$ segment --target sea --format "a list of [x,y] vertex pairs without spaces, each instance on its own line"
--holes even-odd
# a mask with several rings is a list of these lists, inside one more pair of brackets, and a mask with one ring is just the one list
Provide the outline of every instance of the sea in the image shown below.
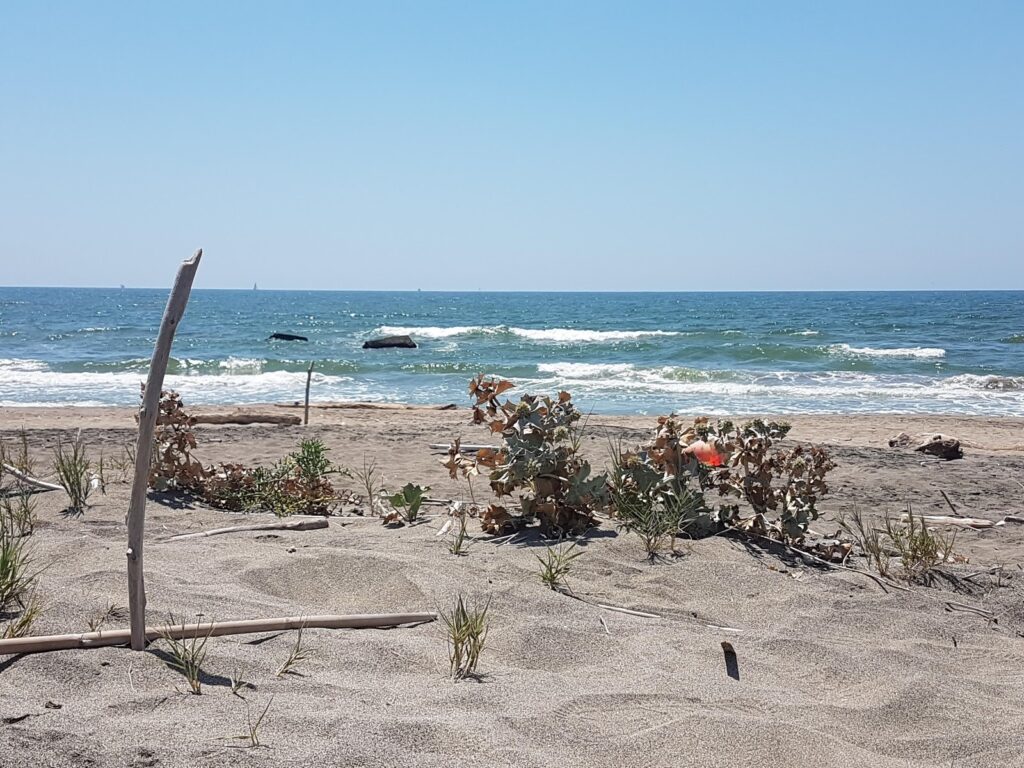
[[[186,404],[290,402],[303,399],[308,365],[314,363],[311,400],[468,404],[467,383],[478,372],[508,378],[523,392],[546,393],[568,389],[581,409],[598,413],[651,414],[672,412],[718,414],[876,413],[881,414],[935,413],[1024,416],[1024,291],[947,292],[601,293],[363,292],[196,289],[176,336],[165,386],[178,390]],[[0,287],[0,406],[137,405],[167,296],[167,290]],[[366,339],[408,333],[418,348],[363,350]],[[308,336],[307,342],[269,340],[275,331]]]

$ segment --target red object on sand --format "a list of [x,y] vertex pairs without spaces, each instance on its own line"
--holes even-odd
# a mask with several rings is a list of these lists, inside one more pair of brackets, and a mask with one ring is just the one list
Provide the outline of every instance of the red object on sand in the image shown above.
[[684,451],[693,455],[700,461],[710,466],[722,466],[724,458],[717,450],[714,446],[702,440],[698,440],[688,446]]

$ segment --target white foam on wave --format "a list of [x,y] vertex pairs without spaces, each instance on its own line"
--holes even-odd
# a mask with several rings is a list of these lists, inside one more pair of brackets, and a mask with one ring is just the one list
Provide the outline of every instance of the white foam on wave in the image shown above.
[[856,347],[843,343],[831,345],[827,348],[830,353],[850,356],[875,357],[905,358],[936,359],[945,358],[946,350],[941,348],[927,347],[887,348]]
[[659,330],[639,331],[600,330],[556,328],[542,329],[531,329],[500,325],[496,326],[459,326],[445,327],[381,326],[374,331],[381,335],[409,335],[415,337],[440,339],[458,336],[508,334],[533,341],[563,343],[595,343],[633,340],[648,337],[668,337],[681,335],[680,332]]

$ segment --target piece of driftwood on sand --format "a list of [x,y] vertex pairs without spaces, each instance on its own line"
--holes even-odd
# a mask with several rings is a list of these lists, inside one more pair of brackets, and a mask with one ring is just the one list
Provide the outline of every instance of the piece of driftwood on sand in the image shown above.
[[[296,426],[302,423],[302,419],[297,416],[281,414],[271,414],[254,411],[235,411],[226,413],[201,413],[190,416],[194,425],[235,425],[268,424],[284,426]],[[158,417],[157,424],[170,423],[162,417]],[[136,414],[135,419],[138,424],[140,415]]]
[[142,404],[139,414],[139,424],[134,475],[127,517],[128,544],[127,548],[129,604],[132,649],[138,651],[144,650],[146,642],[145,610],[146,602],[144,581],[143,550],[145,523],[145,509],[154,435],[162,387],[175,332],[184,314],[196,272],[202,257],[202,249],[198,249],[192,258],[182,263],[177,273],[161,323],[151,362]]
[[[458,406],[454,403],[444,404],[429,404],[421,405],[417,404],[397,403],[350,402],[319,403],[310,404],[310,408],[323,409],[350,409],[387,410],[428,410],[439,411],[456,410]],[[303,408],[303,403],[298,401],[290,403],[275,403],[275,407],[286,408]]]
[[307,376],[305,390],[303,425],[308,425],[309,421],[310,395],[311,379],[314,367],[314,362],[310,362],[307,372]]
[[[947,525],[980,530],[1003,526],[1008,522],[1015,523],[1024,522],[1024,518],[1013,515],[1008,515],[998,521],[960,516],[936,515],[914,515],[914,518],[930,525]],[[910,516],[905,513],[901,516],[901,522],[910,522]]]
[[38,490],[45,491],[63,490],[62,486],[45,481],[31,476],[4,462],[2,466],[4,470],[22,483]]
[[[437,615],[432,612],[386,614],[321,615],[174,625],[144,627],[144,639],[149,641],[165,638],[182,639],[187,638],[272,632],[297,629],[326,628],[337,629],[388,628],[434,621]],[[126,628],[83,633],[20,638],[0,640],[0,655],[20,654],[123,645],[132,640],[132,632]]]
[[185,539],[198,538],[240,532],[275,530],[303,531],[321,529],[329,527],[327,517],[315,517],[284,522],[268,523],[233,526],[207,530],[200,532],[179,534],[164,538],[162,541],[175,541]]

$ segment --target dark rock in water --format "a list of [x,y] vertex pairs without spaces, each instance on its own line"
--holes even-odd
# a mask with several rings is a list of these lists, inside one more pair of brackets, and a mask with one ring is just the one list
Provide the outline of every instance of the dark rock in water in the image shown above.
[[936,435],[918,446],[913,450],[923,453],[936,456],[946,460],[963,459],[963,453],[960,442],[953,438],[941,435]]
[[417,348],[416,343],[407,335],[392,336],[369,340],[363,343],[363,349],[397,348]]
[[282,333],[274,332],[268,339],[272,339],[292,341],[308,341],[307,337],[299,335],[287,333]]

